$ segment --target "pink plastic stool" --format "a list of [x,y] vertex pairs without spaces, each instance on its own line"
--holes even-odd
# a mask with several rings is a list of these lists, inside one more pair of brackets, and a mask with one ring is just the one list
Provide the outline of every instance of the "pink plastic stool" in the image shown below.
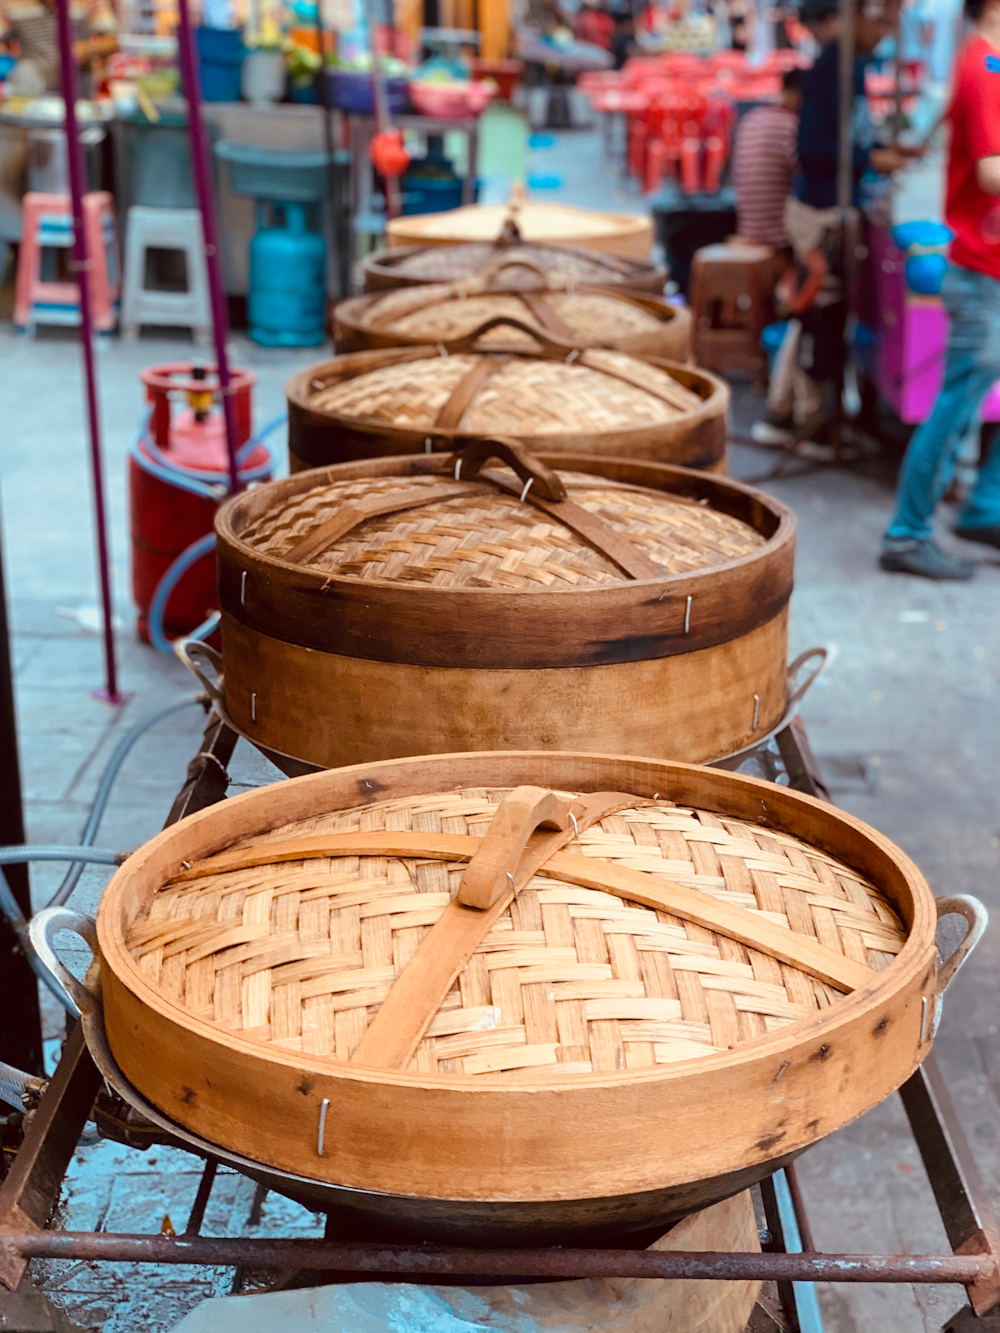
[[[73,241],[71,200],[65,195],[29,192],[23,198],[22,233],[16,278],[14,323],[21,331],[32,331],[38,323],[77,326],[80,321],[79,289],[76,281],[51,281],[42,278],[42,251],[47,248],[72,250]],[[90,269],[88,274],[93,325],[98,332],[111,332],[115,327],[121,283],[121,265],[117,230],[112,197],[109,192],[97,191],[84,195],[84,228]]]

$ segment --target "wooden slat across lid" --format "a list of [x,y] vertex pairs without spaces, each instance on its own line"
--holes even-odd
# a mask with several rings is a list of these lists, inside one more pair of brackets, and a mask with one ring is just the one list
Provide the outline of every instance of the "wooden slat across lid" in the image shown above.
[[[859,872],[793,834],[659,798],[633,798],[626,792],[580,793],[519,789],[471,789],[407,796],[297,821],[186,867],[159,888],[127,931],[125,944],[143,975],[164,998],[224,1032],[315,1058],[459,1078],[502,1074],[518,1082],[640,1072],[725,1051],[826,1010],[846,993],[869,985],[903,947],[908,932],[881,892]],[[517,812],[531,807],[542,824],[518,830]]]

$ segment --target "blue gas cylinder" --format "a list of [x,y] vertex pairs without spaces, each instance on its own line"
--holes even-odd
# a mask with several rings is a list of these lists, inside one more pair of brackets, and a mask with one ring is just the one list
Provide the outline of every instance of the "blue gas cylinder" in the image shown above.
[[302,203],[277,202],[272,206],[283,213],[284,225],[263,225],[263,206],[258,207],[259,226],[249,247],[250,290],[248,300],[249,333],[253,340],[264,346],[310,347],[324,342],[326,291],[326,245],[322,237],[308,228],[305,207]]

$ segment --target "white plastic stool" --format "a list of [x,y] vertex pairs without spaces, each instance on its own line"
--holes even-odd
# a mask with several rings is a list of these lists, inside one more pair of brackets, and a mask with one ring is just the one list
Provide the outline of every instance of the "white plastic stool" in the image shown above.
[[[210,340],[212,325],[200,211],[196,209],[170,209],[136,205],[128,209],[124,277],[121,304],[121,329],[124,339],[134,339],[140,325],[189,327],[196,344],[207,345]],[[146,252],[153,248],[183,252],[185,259],[187,290],[182,292],[156,291],[145,287]]]

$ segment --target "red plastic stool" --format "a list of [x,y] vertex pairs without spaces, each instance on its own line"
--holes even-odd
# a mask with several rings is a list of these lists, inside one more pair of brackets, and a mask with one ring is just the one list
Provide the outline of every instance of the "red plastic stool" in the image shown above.
[[[72,250],[73,234],[71,200],[65,195],[29,192],[23,198],[22,233],[16,278],[14,324],[22,331],[32,331],[37,324],[76,326],[80,321],[79,288],[77,282],[43,278],[43,250]],[[84,228],[88,258],[91,264],[88,274],[92,321],[97,332],[108,332],[114,329],[121,283],[120,251],[112,195],[104,191],[95,191],[83,196]]]

